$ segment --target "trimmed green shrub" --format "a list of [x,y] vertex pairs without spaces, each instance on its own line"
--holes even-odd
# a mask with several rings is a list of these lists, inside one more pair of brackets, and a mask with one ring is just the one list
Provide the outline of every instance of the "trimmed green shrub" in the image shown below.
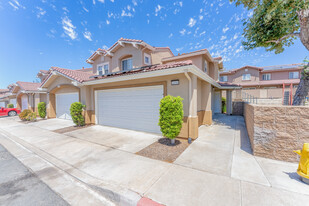
[[76,103],[72,103],[70,108],[70,112],[73,122],[78,126],[84,126],[85,124],[85,119],[83,115],[83,109],[85,108],[85,104],[84,106],[83,104],[79,102],[74,102]]
[[26,118],[26,121],[30,121],[33,122],[37,120],[37,114],[34,112],[32,112],[28,114]]
[[160,126],[163,136],[172,139],[176,138],[179,134],[181,130],[183,122],[183,107],[182,98],[178,96],[179,97],[173,97],[175,96],[168,95],[161,99],[160,104],[160,116],[158,125]]
[[222,113],[226,113],[226,98],[222,97]]
[[38,111],[39,115],[41,118],[45,118],[46,116],[46,103],[44,102],[40,102],[38,105]]
[[28,109],[23,110],[19,115],[19,118],[23,121],[27,121],[27,119],[28,115],[32,113],[32,111]]
[[14,108],[14,105],[13,104],[9,104],[8,103],[7,108]]

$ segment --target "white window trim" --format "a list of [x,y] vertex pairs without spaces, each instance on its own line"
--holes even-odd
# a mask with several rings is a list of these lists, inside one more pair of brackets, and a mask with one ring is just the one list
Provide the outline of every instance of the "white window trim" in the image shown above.
[[105,63],[98,64],[97,67],[97,75],[99,75],[99,69],[98,71],[99,66],[102,66],[102,70],[103,74],[105,74],[104,71],[105,73],[104,68],[105,67],[103,66],[108,65],[108,71],[110,69],[109,66],[109,62],[105,62]]
[[[264,74],[263,73],[262,76],[262,80],[264,81],[266,81],[271,80],[271,75],[271,73],[266,73]],[[267,76],[265,75],[269,75],[270,77],[269,79],[265,79],[265,80],[263,78],[264,75]]]
[[123,63],[123,61],[131,59],[132,61],[132,69],[133,67],[133,58],[131,57],[123,59],[121,61],[121,70],[124,71],[122,67],[123,67],[122,61]]
[[[208,63],[205,59],[204,63],[204,67],[203,70],[206,74],[208,71]],[[205,65],[206,67],[206,72],[205,69]]]
[[[222,77],[222,82],[227,82],[228,81],[228,77],[229,76],[225,75],[220,77]],[[224,80],[224,77],[226,77],[226,80]]]
[[[145,53],[144,54],[144,64],[149,65],[151,65],[151,56],[149,54]],[[149,59],[149,63],[146,63],[145,59],[146,61],[146,57],[150,58]]]
[[[247,74],[242,74],[242,80],[245,81],[250,81],[251,79],[251,74],[249,73],[245,73]],[[244,79],[244,75],[250,75],[250,78],[248,79]]]
[[[289,79],[299,79],[300,74],[299,73],[298,71],[292,71],[294,72],[289,72]],[[294,78],[294,73],[298,73],[298,77],[296,78]],[[290,78],[290,73],[293,73],[293,78]]]

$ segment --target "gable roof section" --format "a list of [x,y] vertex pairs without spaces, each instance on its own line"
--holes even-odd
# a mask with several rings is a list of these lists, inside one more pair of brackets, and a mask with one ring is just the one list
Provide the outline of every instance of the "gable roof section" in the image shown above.
[[41,83],[24,82],[23,82],[19,81],[15,83],[20,87],[21,90],[28,91],[34,91],[38,90],[38,89],[41,84]]
[[249,68],[251,69],[255,69],[261,71],[264,69],[260,67],[250,66],[248,65],[237,69],[229,70],[230,71],[221,72],[220,75],[227,75],[236,73],[238,71]]

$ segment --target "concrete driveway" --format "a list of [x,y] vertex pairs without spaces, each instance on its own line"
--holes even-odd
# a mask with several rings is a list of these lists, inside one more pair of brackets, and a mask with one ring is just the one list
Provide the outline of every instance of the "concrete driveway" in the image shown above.
[[[130,205],[136,205],[142,196],[147,197],[165,205],[260,205],[302,205],[309,200],[309,193],[308,186],[300,182],[296,174],[297,164],[276,161],[252,156],[243,118],[231,116],[217,116],[214,124],[208,127],[204,126],[200,127],[200,137],[189,146],[185,151],[173,164],[151,159],[134,154],[139,149],[147,146],[157,139],[157,135],[99,126],[90,127],[63,134],[59,134],[51,131],[52,125],[46,129],[36,123],[28,124],[22,124],[12,118],[7,121],[0,120],[0,130],[7,138],[0,141],[10,152],[31,169],[47,184],[54,190],[62,195],[62,198],[72,205],[83,205],[87,204],[98,205],[102,204],[102,196],[112,200],[115,204]],[[70,176],[74,181],[69,182],[66,174]],[[45,120],[46,125],[49,121],[54,123],[57,121]],[[52,175],[56,170],[58,175]]]

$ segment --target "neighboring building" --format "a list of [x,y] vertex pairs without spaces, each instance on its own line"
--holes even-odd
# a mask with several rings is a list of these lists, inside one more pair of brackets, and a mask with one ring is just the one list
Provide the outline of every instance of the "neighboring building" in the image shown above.
[[[303,67],[303,64],[291,64],[289,65],[282,65],[262,67],[247,66],[241,67],[241,68],[223,72],[220,73],[220,82],[222,82],[240,85],[243,93],[248,94],[256,98],[261,99],[281,99],[279,102],[281,101],[283,96],[284,92],[289,92],[292,90],[293,94],[295,94],[296,89],[300,81],[301,71]],[[233,98],[240,98],[241,93],[233,92]]]
[[159,101],[166,95],[179,96],[183,98],[184,112],[184,121],[180,137],[198,138],[198,127],[203,124],[212,124],[212,113],[221,113],[221,90],[227,90],[228,96],[228,111],[230,115],[232,106],[231,92],[236,86],[231,84],[227,85],[218,83],[219,77],[219,70],[223,68],[222,58],[213,58],[206,49],[175,56],[168,47],[154,47],[141,40],[127,39],[121,38],[108,49],[97,49],[86,61],[92,65],[92,69],[76,70],[65,69],[57,67],[51,67],[48,75],[43,81],[39,89],[47,93],[47,110],[49,118],[59,118],[70,119],[70,105],[74,102],[81,101],[85,106],[85,117],[86,123],[93,123],[122,128],[157,133],[161,133],[158,125],[159,115]]
[[0,107],[7,107],[7,105],[9,101],[8,96],[7,98],[9,91],[10,93],[9,89],[0,89]]

